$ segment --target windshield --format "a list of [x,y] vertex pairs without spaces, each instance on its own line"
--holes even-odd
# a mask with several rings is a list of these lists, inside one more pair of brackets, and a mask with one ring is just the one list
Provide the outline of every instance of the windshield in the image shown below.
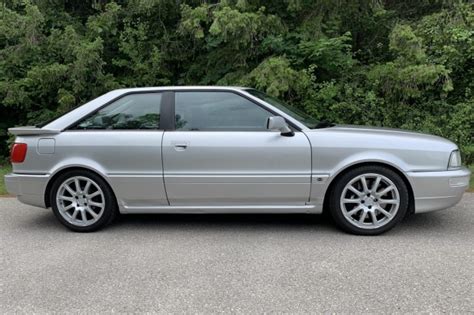
[[309,128],[314,128],[314,126],[318,124],[318,121],[300,110],[285,103],[275,98],[257,90],[253,89],[247,89],[246,92],[274,106],[280,110],[296,119],[305,125]]

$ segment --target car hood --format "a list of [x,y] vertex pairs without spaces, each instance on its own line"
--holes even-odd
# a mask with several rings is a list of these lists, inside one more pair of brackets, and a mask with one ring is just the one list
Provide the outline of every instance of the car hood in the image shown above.
[[388,161],[406,171],[419,171],[446,170],[449,158],[452,151],[457,149],[456,144],[444,138],[432,135],[398,129],[369,127],[363,126],[337,125],[329,128],[313,129],[304,131],[312,145],[314,162],[317,168],[324,169],[332,169],[337,163],[346,164],[364,160],[371,161]]
[[[417,142],[425,142],[428,144],[436,144],[447,150],[454,150],[458,147],[451,141],[441,137],[424,133],[394,128],[382,127],[361,126],[357,125],[336,125],[330,128],[314,129],[307,131],[310,133],[327,132],[331,133],[348,134],[356,135],[362,138],[376,137],[373,139],[382,139],[380,138],[406,140],[410,143]],[[404,144],[402,143],[398,143],[397,145]]]

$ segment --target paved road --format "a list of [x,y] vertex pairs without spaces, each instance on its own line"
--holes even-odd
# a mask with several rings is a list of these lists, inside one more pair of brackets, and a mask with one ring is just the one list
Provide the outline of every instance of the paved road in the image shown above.
[[474,194],[467,194],[459,205],[449,210],[411,217],[390,233],[379,237],[356,237],[339,232],[323,216],[293,215],[185,215],[125,216],[106,230],[91,234],[71,233],[58,224],[50,211],[22,205],[12,198],[0,198],[0,313],[25,312],[79,312],[83,313],[116,312],[206,313],[227,312],[253,313],[272,312],[438,312],[474,312],[474,258]]

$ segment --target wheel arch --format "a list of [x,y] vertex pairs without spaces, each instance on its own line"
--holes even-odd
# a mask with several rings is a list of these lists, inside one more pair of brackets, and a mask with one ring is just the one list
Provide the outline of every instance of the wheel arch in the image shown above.
[[60,176],[67,172],[74,171],[86,171],[91,172],[98,176],[102,178],[112,193],[113,197],[117,200],[115,193],[107,178],[102,173],[95,169],[88,167],[76,165],[71,165],[57,170],[51,177],[48,182],[45,190],[44,197],[44,201],[47,208],[51,207],[51,202],[50,197],[51,191],[53,184],[57,179]]
[[394,166],[390,164],[377,161],[366,161],[352,164],[340,170],[333,178],[329,184],[324,196],[323,206],[323,210],[325,213],[328,209],[329,200],[331,192],[334,187],[338,181],[343,175],[352,170],[359,167],[364,166],[380,166],[385,167],[395,172],[401,177],[405,184],[407,188],[409,196],[408,207],[407,215],[408,214],[414,213],[414,194],[412,186],[406,175],[401,170]]

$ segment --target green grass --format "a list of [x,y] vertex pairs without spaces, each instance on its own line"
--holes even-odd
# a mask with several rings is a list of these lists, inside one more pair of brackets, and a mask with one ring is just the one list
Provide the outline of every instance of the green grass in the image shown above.
[[1,162],[0,163],[0,196],[3,195],[7,195],[8,193],[6,190],[5,184],[4,181],[4,175],[10,173],[11,171],[11,165],[6,162],[5,163]]
[[[0,196],[8,194],[6,190],[5,184],[3,179],[4,175],[10,172],[11,172],[11,165],[8,162],[0,164]],[[474,192],[474,164],[469,166],[469,168],[473,174],[471,175],[469,188],[468,192]]]

